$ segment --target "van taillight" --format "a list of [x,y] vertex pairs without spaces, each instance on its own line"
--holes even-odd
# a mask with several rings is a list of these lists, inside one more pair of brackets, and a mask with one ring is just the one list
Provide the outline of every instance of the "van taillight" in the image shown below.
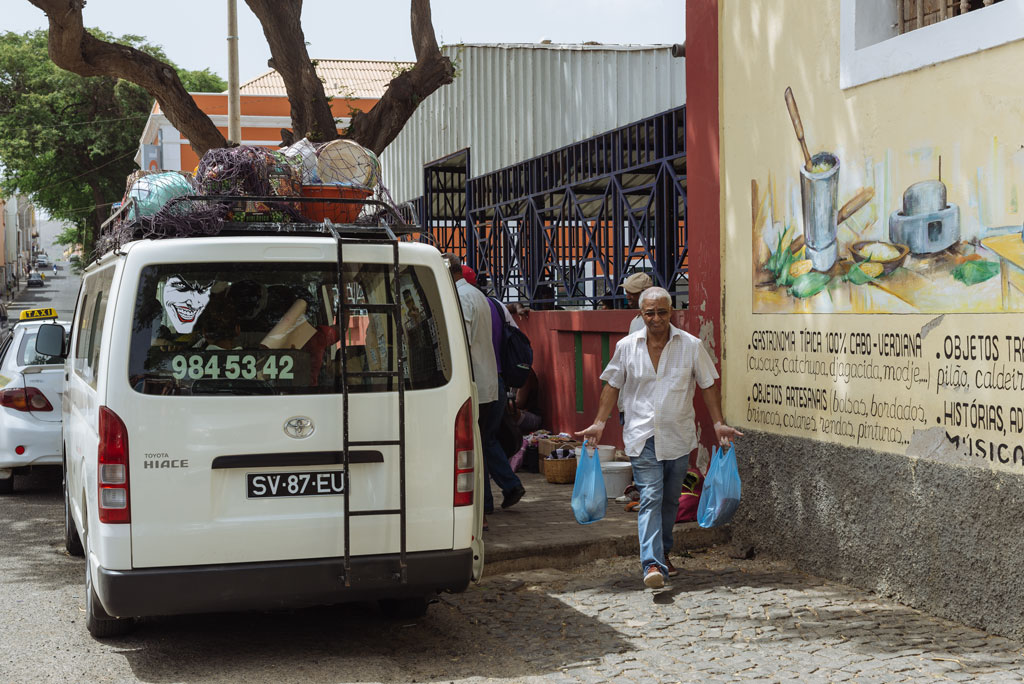
[[98,431],[99,435],[97,481],[98,479],[98,510],[100,523],[131,523],[128,463],[128,436],[126,428],[119,416],[107,407],[100,407]]
[[20,411],[33,412],[42,412],[53,411],[53,407],[42,392],[34,387],[6,389],[0,392],[0,405]]
[[454,430],[455,485],[454,490],[454,506],[465,506],[473,504],[473,495],[475,482],[474,467],[473,412],[472,397],[463,404],[457,415]]

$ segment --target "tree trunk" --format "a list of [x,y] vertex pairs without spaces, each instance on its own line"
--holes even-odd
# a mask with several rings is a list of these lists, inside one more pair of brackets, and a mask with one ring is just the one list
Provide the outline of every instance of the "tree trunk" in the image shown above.
[[85,77],[106,76],[128,80],[143,87],[156,99],[167,118],[179,131],[188,136],[192,148],[200,157],[209,149],[227,146],[227,141],[210,119],[195,103],[180,81],[173,67],[135,48],[99,40],[84,29],[82,11],[86,0],[28,0],[45,12],[49,21],[48,53],[53,62],[62,68]]
[[450,60],[440,53],[432,24],[430,0],[411,0],[411,31],[417,61],[414,67],[393,79],[381,100],[367,113],[358,113],[353,117],[348,133],[349,138],[380,154],[401,130],[421,102],[440,87],[452,82],[454,78],[454,68]]
[[338,134],[333,114],[322,83],[308,54],[301,24],[302,0],[283,2],[279,0],[246,0],[247,5],[260,21],[272,55],[271,65],[282,77],[290,103],[292,127],[296,139],[307,137],[314,142],[324,142],[337,138]]
[[[137,49],[97,39],[85,30],[82,15],[86,0],[28,0],[45,12],[49,21],[49,54],[54,63],[67,70],[83,76],[107,76],[126,79],[143,87],[158,101],[163,112],[178,131],[189,139],[192,149],[201,157],[207,150],[227,146],[227,141],[207,115],[200,110],[185,89],[171,66]],[[272,65],[283,77],[290,104],[294,137],[306,136],[315,141],[327,141],[338,137],[335,120],[321,82],[309,58],[301,25],[301,0],[245,0],[260,21],[272,55]],[[347,136],[379,154],[395,138],[420,103],[441,86],[454,79],[454,66],[439,51],[431,19],[430,0],[411,0],[411,32],[417,61],[413,68],[392,80],[382,98],[369,113],[357,113],[353,118]]]

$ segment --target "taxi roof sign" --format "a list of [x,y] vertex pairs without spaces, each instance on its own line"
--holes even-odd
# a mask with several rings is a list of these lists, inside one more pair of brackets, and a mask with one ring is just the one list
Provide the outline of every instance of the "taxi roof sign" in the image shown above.
[[54,319],[58,318],[58,312],[53,308],[39,308],[35,309],[28,309],[21,312],[19,319],[23,321],[25,320]]

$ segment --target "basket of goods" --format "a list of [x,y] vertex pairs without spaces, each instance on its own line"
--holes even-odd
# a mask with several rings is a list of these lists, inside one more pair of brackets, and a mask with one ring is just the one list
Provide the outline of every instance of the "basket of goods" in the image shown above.
[[567,448],[563,454],[561,449],[552,453],[552,457],[544,459],[543,471],[546,479],[549,483],[558,484],[570,484],[574,483],[577,464],[577,459],[572,455],[572,451]]
[[309,221],[320,222],[326,219],[336,223],[350,223],[356,220],[363,208],[362,202],[331,202],[338,199],[364,200],[371,196],[380,179],[381,171],[380,163],[373,152],[350,140],[341,139],[328,142],[316,149],[316,180],[304,181],[302,189],[303,197],[325,200],[303,203],[302,213]]
[[[211,149],[203,156],[197,169],[196,181],[202,194],[214,198],[219,196],[236,197],[261,197],[278,196],[285,197],[298,195],[301,176],[301,168],[282,154],[254,146]],[[293,203],[285,201],[230,200],[230,204],[226,219],[238,222],[279,222],[301,218]]]

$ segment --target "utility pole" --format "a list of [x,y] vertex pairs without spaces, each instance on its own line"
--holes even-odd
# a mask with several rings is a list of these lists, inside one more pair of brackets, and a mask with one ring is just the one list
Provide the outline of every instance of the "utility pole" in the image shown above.
[[239,79],[238,66],[238,39],[237,16],[237,0],[228,0],[228,33],[227,37],[228,45],[228,138],[230,144],[241,144]]

